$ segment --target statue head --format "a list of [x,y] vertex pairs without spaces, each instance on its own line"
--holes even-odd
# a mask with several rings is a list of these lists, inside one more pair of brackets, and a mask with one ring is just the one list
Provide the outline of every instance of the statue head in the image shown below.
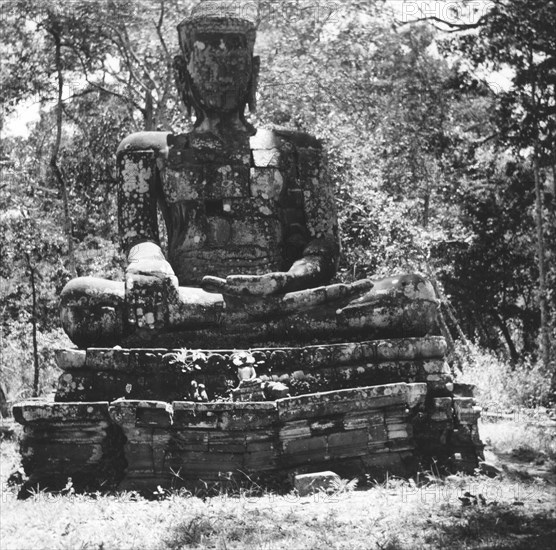
[[184,101],[190,113],[193,107],[197,119],[195,126],[200,125],[205,117],[232,117],[237,114],[240,120],[249,131],[254,130],[245,120],[244,115],[246,105],[254,112],[256,105],[255,95],[259,69],[259,58],[253,56],[256,33],[256,6],[252,1],[249,5],[244,2],[207,1],[202,3],[193,10],[191,16],[178,25],[179,39],[182,55],[175,58],[175,67],[177,83]]

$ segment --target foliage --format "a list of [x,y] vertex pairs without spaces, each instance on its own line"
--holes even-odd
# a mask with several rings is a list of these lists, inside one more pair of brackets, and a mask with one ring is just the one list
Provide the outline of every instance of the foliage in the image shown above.
[[476,33],[458,36],[446,46],[453,52],[463,53],[474,66],[496,70],[508,68],[512,71],[512,87],[501,92],[497,102],[496,115],[499,133],[502,139],[519,147],[529,147],[539,135],[546,162],[554,164],[553,156],[556,104],[552,89],[556,75],[556,41],[553,31],[556,21],[556,10],[553,3],[542,0],[497,0],[493,5]]
[[[10,332],[3,335],[1,348],[0,383],[6,394],[7,400],[10,405],[22,399],[32,397],[33,377],[33,354],[31,338],[32,329],[29,321],[11,321]],[[61,372],[55,361],[55,350],[68,347],[70,343],[67,337],[60,328],[48,331],[38,330],[39,363],[40,367],[39,392],[43,395],[51,395],[55,390]]]
[[[490,151],[476,167],[479,176],[463,183],[463,191],[460,201],[462,222],[470,236],[464,246],[448,251],[449,267],[440,269],[448,295],[460,313],[462,322],[472,337],[478,338],[481,344],[495,350],[506,350],[514,361],[522,354],[534,353],[539,322],[534,286],[538,273],[535,254],[535,228],[533,215],[534,195],[534,184],[530,167],[518,164],[512,158],[503,163]],[[498,336],[501,332],[503,339],[499,344]]]
[[483,349],[475,344],[471,344],[471,353],[459,343],[455,353],[460,362],[461,372],[455,381],[463,383],[470,383],[476,386],[476,395],[478,403],[486,411],[501,413],[509,413],[539,407],[553,407],[555,402],[555,396],[548,383],[550,374],[539,360],[534,361],[529,357],[521,360],[517,365],[513,365],[505,358]]
[[182,372],[193,372],[202,369],[200,365],[204,365],[206,361],[206,354],[202,352],[184,349],[171,354],[166,355],[170,358],[170,364],[175,364],[180,366]]
[[480,428],[481,440],[494,452],[513,456],[517,459],[526,457],[534,460],[537,465],[550,465],[550,461],[556,461],[556,435],[553,428],[543,424],[543,417],[536,421],[518,413],[511,415],[512,421],[495,420],[491,422],[483,421]]
[[[497,129],[492,137],[499,146],[511,151],[520,163],[528,167],[533,176],[535,193],[535,210],[533,214],[536,227],[536,235],[532,244],[536,249],[538,272],[535,277],[537,285],[534,308],[540,317],[540,352],[547,367],[551,359],[550,351],[554,346],[554,327],[556,323],[556,310],[553,292],[555,276],[553,259],[556,247],[553,231],[547,229],[554,225],[556,201],[556,101],[554,97],[554,84],[556,80],[556,43],[553,31],[556,20],[555,2],[515,0],[496,0],[475,33],[458,36],[446,45],[448,51],[465,56],[469,62],[469,69],[462,72],[490,71],[503,69],[511,74],[511,86],[497,94],[492,117]],[[556,388],[556,376],[553,381]]]
[[[538,258],[535,231],[535,176],[530,154],[535,135],[545,191],[544,230],[547,263],[547,297],[553,317],[556,310],[555,230],[553,201],[554,73],[553,3],[497,0],[474,28],[444,41],[438,31],[423,23],[400,25],[386,1],[346,0],[340,5],[302,0],[287,0],[278,4],[264,2],[257,46],[262,65],[257,113],[251,116],[255,125],[284,125],[313,133],[323,139],[329,156],[328,175],[336,185],[343,239],[340,279],[347,280],[412,271],[436,275],[452,301],[464,333],[497,353],[504,353],[514,361],[537,352],[539,327]],[[175,27],[197,0],[122,1],[95,0],[61,1],[15,0],[3,6],[0,34],[6,61],[1,66],[3,117],[17,116],[21,109],[38,100],[41,116],[24,138],[3,137],[0,148],[2,167],[0,230],[7,236],[1,244],[0,272],[4,302],[2,344],[14,369],[26,372],[31,319],[35,319],[40,335],[58,334],[57,295],[70,277],[69,244],[73,244],[77,274],[121,279],[121,263],[116,242],[114,152],[121,137],[143,128],[185,131],[191,126],[174,88],[171,60],[178,48]],[[53,104],[60,81],[55,52],[56,36],[60,41],[64,124],[58,161],[69,195],[70,232],[58,222],[64,218],[63,191],[47,169],[55,143],[56,112]],[[510,67],[512,84],[503,90],[488,81],[493,71]],[[36,273],[37,302],[33,311],[30,273]],[[534,83],[537,99],[529,101]]]

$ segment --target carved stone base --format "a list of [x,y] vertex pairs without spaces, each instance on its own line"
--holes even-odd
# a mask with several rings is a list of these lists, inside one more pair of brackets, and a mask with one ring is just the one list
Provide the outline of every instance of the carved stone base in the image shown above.
[[[291,395],[401,382],[425,382],[436,397],[451,395],[451,373],[444,359],[446,344],[442,337],[427,337],[286,348],[261,348],[249,350],[257,374],[264,381],[282,382],[290,387]],[[58,364],[66,372],[60,377],[56,401],[75,401],[114,400],[120,398],[170,401],[187,399],[192,380],[206,385],[209,400],[226,397],[228,391],[238,385],[238,366],[234,361],[238,354],[237,350],[190,350],[186,353],[170,349],[152,349],[90,348],[85,350],[65,350],[58,352]]]
[[239,480],[246,476],[307,471],[334,469],[344,474],[355,475],[371,472],[375,477],[390,463],[406,476],[414,473],[415,461],[408,460],[415,454],[412,423],[419,411],[423,411],[427,390],[426,384],[399,384],[387,385],[307,395],[268,402],[242,402],[208,403],[119,400],[112,403],[50,403],[35,401],[18,404],[14,409],[18,421],[26,426],[23,448],[25,468],[31,477],[27,485],[40,483],[43,488],[60,489],[70,477],[81,488],[93,489],[107,483],[111,488],[155,490],[158,485],[165,487],[193,486],[200,481]]
[[116,487],[123,477],[126,464],[123,447],[125,438],[121,429],[112,422],[109,413],[108,402],[70,403],[58,404],[35,399],[15,405],[13,411],[15,420],[25,427],[20,449],[23,467],[29,478],[21,493],[22,497],[29,496],[27,489],[31,487],[54,491],[62,490],[70,481],[76,490],[106,490]]
[[[246,351],[221,350],[113,349],[64,350],[58,353],[59,366],[63,369],[55,403],[32,401],[14,406],[15,418],[26,427],[22,447],[25,468],[30,477],[28,484],[60,489],[70,476],[77,488],[156,489],[157,485],[194,487],[202,482],[238,483],[250,476],[286,479],[291,474],[333,470],[344,477],[369,473],[375,480],[387,472],[408,476],[434,459],[456,470],[474,471],[483,450],[476,427],[480,411],[471,397],[455,397],[449,369],[444,361],[445,341],[438,337],[432,337],[291,348],[268,348]],[[266,392],[246,392],[238,389],[242,399],[232,402],[232,390],[238,387],[238,363],[244,375],[252,370],[259,386],[279,382],[290,389],[290,397],[262,402]],[[192,380],[195,387],[206,387],[205,403],[191,397]]]

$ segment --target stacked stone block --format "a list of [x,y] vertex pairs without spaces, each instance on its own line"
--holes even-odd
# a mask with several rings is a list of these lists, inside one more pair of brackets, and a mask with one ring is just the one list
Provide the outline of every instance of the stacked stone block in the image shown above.
[[[179,350],[159,349],[110,349],[64,350],[57,355],[62,370],[55,403],[33,402],[15,406],[16,418],[27,427],[24,442],[25,467],[34,483],[55,477],[58,486],[71,478],[106,480],[127,489],[198,484],[202,481],[224,481],[247,475],[276,475],[283,478],[290,474],[332,469],[344,477],[366,473],[377,479],[387,473],[410,476],[419,466],[427,468],[432,460],[457,470],[473,471],[482,452],[476,424],[480,413],[472,398],[455,396],[450,372],[444,360],[445,342],[440,336],[288,348],[262,348],[248,351],[254,362],[258,380],[282,383],[291,388],[291,397],[263,402],[264,392],[249,391],[234,403],[222,390],[238,387],[236,350],[197,350],[193,354],[195,365],[176,362]],[[194,402],[186,395],[193,379],[205,384],[210,402]],[[102,394],[109,402],[95,403]]]
[[24,469],[30,476],[22,491],[22,496],[28,496],[27,487],[37,487],[50,490],[61,490],[66,487],[91,490],[115,487],[124,476],[125,460],[123,449],[124,438],[122,432],[110,419],[108,402],[70,403],[45,403],[38,400],[30,400],[14,407],[14,419],[25,427],[20,450]]

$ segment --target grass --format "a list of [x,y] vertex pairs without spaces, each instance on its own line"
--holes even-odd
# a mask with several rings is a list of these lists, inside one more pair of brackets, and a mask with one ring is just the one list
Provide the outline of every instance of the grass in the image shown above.
[[267,493],[259,497],[222,495],[205,499],[184,495],[167,493],[159,500],[146,500],[133,493],[114,495],[51,495],[40,491],[24,502],[16,499],[17,487],[7,487],[7,475],[18,465],[16,446],[13,441],[2,441],[1,446],[1,472],[2,479],[0,545],[1,550],[53,549],[131,549],[176,550],[184,548],[215,549],[318,549],[322,548],[412,550],[421,548],[500,549],[552,548],[556,536],[555,487],[546,481],[535,479],[522,480],[506,475],[494,479],[459,475],[441,479],[431,475],[422,477],[419,481],[393,479],[365,490],[352,491],[350,484],[343,484],[340,494],[330,495],[322,493],[302,498],[292,494],[283,496]]
[[331,495],[320,493],[302,499],[294,494],[280,496],[269,492],[256,497],[245,491],[233,496],[222,495],[203,499],[186,494],[160,492],[155,500],[147,500],[134,493],[111,495],[89,495],[36,493],[26,501],[17,501],[18,486],[8,486],[8,476],[20,466],[16,443],[8,440],[0,442],[0,550],[115,549],[178,550],[188,548],[211,549],[284,549],[409,550],[457,548],[463,550],[471,549],[540,550],[553,548],[556,535],[556,436],[554,429],[530,426],[529,418],[521,414],[522,409],[551,401],[546,389],[546,375],[537,365],[527,363],[516,368],[485,352],[477,350],[471,362],[466,365],[461,380],[478,384],[479,404],[495,412],[517,412],[510,421],[481,423],[481,436],[487,447],[487,458],[498,465],[503,473],[497,477],[452,475],[443,479],[427,473],[414,480],[390,479],[385,483],[357,491],[347,480],[338,485],[339,492]]
[[499,454],[512,454],[517,455],[521,454],[536,459],[544,459],[556,461],[556,430],[531,424],[525,420],[521,421],[512,422],[510,421],[492,422],[483,422],[481,426],[481,434],[483,441],[487,444]]

